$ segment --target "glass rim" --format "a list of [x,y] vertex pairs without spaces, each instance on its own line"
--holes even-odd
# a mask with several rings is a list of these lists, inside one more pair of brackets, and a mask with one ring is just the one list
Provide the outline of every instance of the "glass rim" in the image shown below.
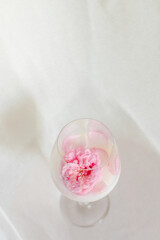
[[[56,143],[57,147],[57,150],[61,156],[62,154],[60,153],[59,146],[59,138],[64,129],[69,125],[74,122],[81,120],[89,120],[93,121],[92,120],[97,122],[103,125],[103,127],[105,127],[109,132],[111,136],[112,142],[112,146],[111,151],[109,155],[105,160],[103,163],[96,167],[84,169],[80,168],[74,168],[77,170],[90,171],[95,170],[101,168],[103,168],[106,164],[110,160],[113,153],[113,150],[116,144],[115,141],[114,137],[111,131],[105,124],[98,120],[91,118],[77,118],[79,119],[75,119],[69,122],[63,126],[58,135],[56,140],[57,144]],[[70,164],[64,160],[64,158],[62,158],[62,161],[66,164]]]

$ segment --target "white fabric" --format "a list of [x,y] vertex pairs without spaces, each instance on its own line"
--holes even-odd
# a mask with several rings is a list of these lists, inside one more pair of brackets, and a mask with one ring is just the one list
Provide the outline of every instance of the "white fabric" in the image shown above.
[[[113,239],[160,239],[159,223],[160,209],[159,203],[160,199],[159,183],[160,179],[160,160],[159,156],[160,138],[160,26],[160,4],[158,0],[129,1],[125,0],[82,0],[78,1],[68,0],[14,0],[2,1],[0,3],[0,239],[58,240],[87,239],[99,240]],[[60,194],[51,180],[48,163],[52,147],[59,131],[67,122],[80,117],[88,117],[100,120],[109,125],[117,139],[122,163],[122,174],[118,185],[111,194],[111,208],[105,222],[89,229],[83,229],[77,228],[65,222],[59,208],[59,200]]]

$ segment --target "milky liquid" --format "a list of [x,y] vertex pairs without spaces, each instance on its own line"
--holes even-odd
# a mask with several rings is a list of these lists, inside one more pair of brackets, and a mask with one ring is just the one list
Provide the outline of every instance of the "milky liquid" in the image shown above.
[[[111,141],[106,135],[100,132],[96,131],[90,131],[89,133],[85,132],[83,134],[71,135],[64,138],[61,144],[61,148],[59,148],[56,145],[53,152],[53,166],[54,170],[52,175],[57,186],[62,193],[67,197],[73,200],[81,202],[90,202],[98,200],[102,198],[108,194],[115,186],[118,181],[120,173],[120,161],[117,149],[116,144]],[[68,153],[79,149],[90,149],[90,150],[94,149],[100,160],[100,164],[97,169],[101,168],[101,176],[92,189],[85,193],[85,194],[81,192],[77,193],[70,189],[66,187],[67,185],[62,175],[62,165],[67,164],[64,160],[64,156]]]

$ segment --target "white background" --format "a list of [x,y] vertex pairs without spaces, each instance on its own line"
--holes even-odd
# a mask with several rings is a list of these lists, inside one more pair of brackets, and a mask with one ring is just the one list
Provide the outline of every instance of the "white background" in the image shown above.
[[[113,239],[159,240],[160,236],[159,220],[160,214],[160,190],[159,186],[160,178],[160,69],[160,0],[129,1],[125,0],[23,0],[0,0],[0,7],[0,239],[43,240],[55,239],[59,240],[86,239],[100,240]],[[122,173],[119,183],[110,196],[111,206],[109,213],[105,221],[93,228],[83,229],[75,227],[65,222],[59,208],[59,202],[60,194],[51,180],[48,163],[52,147],[59,131],[67,122],[80,117],[88,117],[97,119],[110,126],[117,140],[122,162]]]

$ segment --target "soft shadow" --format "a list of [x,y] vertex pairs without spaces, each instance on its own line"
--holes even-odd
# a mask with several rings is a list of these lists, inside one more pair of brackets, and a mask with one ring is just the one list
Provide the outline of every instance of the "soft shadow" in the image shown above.
[[41,117],[35,102],[33,98],[28,93],[24,93],[22,98],[22,95],[21,98],[12,99],[12,103],[10,105],[5,111],[6,112],[1,113],[0,124],[0,143],[2,147],[5,147],[9,149],[16,150],[21,150],[29,146],[34,148],[37,149],[39,148],[39,142],[41,129]]

